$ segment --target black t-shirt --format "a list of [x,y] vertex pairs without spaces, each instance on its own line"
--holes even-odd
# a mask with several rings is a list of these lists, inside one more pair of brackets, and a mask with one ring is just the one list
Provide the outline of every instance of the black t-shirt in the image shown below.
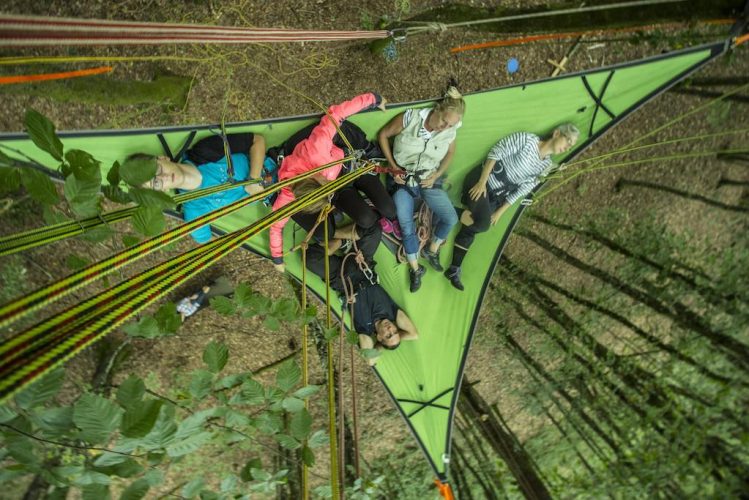
[[359,333],[373,336],[375,332],[374,322],[383,319],[388,319],[395,322],[397,313],[399,309],[396,304],[379,284],[376,284],[362,289],[357,293],[356,300],[353,307],[354,311],[354,324],[355,330]]

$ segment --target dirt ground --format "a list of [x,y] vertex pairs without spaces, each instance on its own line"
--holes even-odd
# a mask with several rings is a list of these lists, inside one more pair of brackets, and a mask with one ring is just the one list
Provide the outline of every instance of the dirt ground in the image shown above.
[[[238,47],[143,47],[84,49],[44,49],[1,51],[0,55],[70,55],[101,54],[133,57],[154,54],[205,59],[201,61],[116,62],[112,79],[149,80],[163,73],[193,78],[188,100],[183,110],[157,104],[119,106],[56,102],[46,98],[20,95],[4,96],[0,130],[20,131],[25,108],[32,107],[49,116],[60,130],[112,127],[118,128],[240,121],[310,113],[320,111],[306,96],[321,103],[334,103],[366,90],[377,90],[393,103],[439,96],[449,78],[456,78],[465,93],[548,76],[553,69],[546,59],[558,60],[570,49],[572,41],[548,42],[450,55],[449,48],[499,38],[493,35],[458,30],[410,38],[397,46],[398,59],[391,62],[371,53],[365,43],[282,45]],[[405,16],[402,3],[374,0],[361,6],[342,0],[253,2],[249,1],[170,2],[143,0],[112,2],[90,0],[41,2],[5,1],[4,12],[97,18],[326,29],[359,29],[380,15]],[[157,340],[133,340],[133,351],[120,370],[116,382],[135,372],[164,390],[185,380],[175,380],[176,375],[202,367],[201,352],[211,339],[230,345],[229,371],[254,371],[299,349],[298,330],[267,331],[259,320],[225,317],[207,308],[186,323],[176,336]],[[604,199],[638,218],[654,208],[686,230],[696,229],[717,240],[725,236],[728,222],[707,219],[700,204],[683,203],[646,190],[612,191],[620,172],[607,172],[582,177],[544,200],[538,211],[557,210],[574,217],[595,212]],[[405,425],[396,425],[400,418],[373,373],[356,357],[362,453],[370,464],[388,455],[399,454],[428,478],[430,473]],[[502,372],[507,357],[492,339],[492,318],[485,314],[466,368],[469,379],[481,379],[478,389],[490,403],[498,402],[521,439],[533,435],[539,422],[525,414],[514,393],[524,374]],[[741,186],[716,189],[717,175],[702,159],[629,170],[626,175],[694,190],[729,203],[740,203],[746,192]],[[244,282],[274,298],[292,294],[290,285],[279,278],[270,264],[247,252],[237,252],[173,295],[173,299],[192,291],[212,276],[227,275],[236,283]],[[699,98],[667,94],[644,108],[589,151],[590,156],[616,148],[672,116],[674,111],[703,103]],[[88,253],[93,260],[111,252],[106,246],[73,241],[56,245],[54,253],[41,248],[19,257],[28,274],[27,290],[67,274],[66,255]],[[569,72],[653,55],[673,47],[667,32],[657,43],[632,44],[625,41],[585,42],[566,66]],[[39,225],[39,212],[23,202],[4,215],[0,235]],[[701,76],[745,76],[749,67],[749,51],[744,47],[727,60],[714,62]],[[522,238],[512,238],[506,254],[542,267],[547,257]],[[94,366],[94,350],[70,362],[70,389],[87,381]],[[669,129],[663,136],[674,137],[703,129],[710,116],[701,115]],[[2,74],[49,72],[66,65],[2,66]],[[721,172],[730,178],[747,178],[746,168],[721,164]],[[325,382],[319,361],[312,355],[312,383]],[[411,14],[439,4],[438,0],[409,2]],[[320,428],[326,419],[322,397],[312,410]],[[328,469],[325,454],[320,452],[314,472],[325,478]],[[741,107],[731,107],[732,128],[747,118]],[[518,57],[521,71],[511,76],[505,69],[508,58]],[[165,255],[176,254],[191,245],[184,241]],[[384,422],[391,422],[386,440],[379,431]],[[726,142],[717,140],[699,147],[724,147]],[[137,265],[142,269],[156,261],[149,258]],[[704,28],[704,35],[720,33],[714,28]],[[257,68],[271,70],[276,82]],[[747,145],[747,135],[733,141]],[[77,293],[69,301],[80,300],[85,294]],[[235,466],[242,467],[241,455],[236,457]]]

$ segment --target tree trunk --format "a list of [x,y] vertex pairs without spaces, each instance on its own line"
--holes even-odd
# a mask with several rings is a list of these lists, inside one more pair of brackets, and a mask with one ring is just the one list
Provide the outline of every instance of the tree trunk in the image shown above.
[[466,455],[458,444],[459,443],[454,442],[451,447],[457,459],[458,459],[463,463],[465,467],[476,479],[482,489],[483,493],[484,493],[483,498],[490,500],[499,500],[493,489],[485,481],[482,474],[471,464]]
[[458,402],[458,406],[462,414],[477,426],[495,451],[505,462],[518,483],[519,487],[528,500],[551,499],[551,495],[534,467],[530,458],[522,447],[516,446],[516,440],[510,429],[501,425],[492,415],[491,408],[468,382],[464,380]]
[[669,186],[659,184],[646,181],[623,179],[617,181],[615,188],[617,191],[626,186],[634,186],[647,188],[672,194],[690,200],[698,201],[714,207],[729,211],[743,213],[749,212],[749,207],[738,206],[726,204],[701,195],[673,188]]

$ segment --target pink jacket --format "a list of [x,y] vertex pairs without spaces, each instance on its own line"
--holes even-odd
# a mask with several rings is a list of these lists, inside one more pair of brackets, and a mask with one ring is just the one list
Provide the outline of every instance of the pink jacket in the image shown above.
[[[358,96],[348,101],[332,106],[328,109],[328,115],[322,117],[319,124],[313,129],[309,137],[300,142],[295,148],[292,154],[284,158],[279,173],[279,181],[293,177],[325,164],[344,158],[345,152],[333,143],[333,139],[337,131],[329,116],[339,125],[348,117],[356,113],[379,104],[381,99],[377,94],[367,93]],[[283,229],[289,218],[285,218],[274,223],[270,229],[270,248],[274,263],[283,263]],[[295,197],[290,188],[286,187],[281,190],[273,206],[274,211],[294,201]],[[321,171],[320,175],[330,180],[337,178],[342,168],[342,163]]]

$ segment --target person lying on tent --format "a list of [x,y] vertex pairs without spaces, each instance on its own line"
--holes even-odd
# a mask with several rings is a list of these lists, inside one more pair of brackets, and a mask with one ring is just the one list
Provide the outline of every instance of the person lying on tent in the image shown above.
[[[439,259],[439,249],[458,219],[457,214],[447,194],[441,187],[441,178],[449,166],[455,150],[455,137],[465,110],[465,102],[456,87],[450,87],[443,99],[430,108],[417,109],[411,108],[396,116],[379,131],[378,140],[391,168],[405,170],[408,174],[392,176],[396,190],[393,195],[404,248],[409,266],[410,291],[415,292],[421,287],[421,280],[426,268],[418,263],[419,242],[414,221],[414,205],[421,198],[432,211],[437,221],[429,247],[424,249],[422,253],[435,270],[442,271]],[[392,151],[389,140],[392,136],[394,140]]]
[[[166,156],[155,156],[138,153],[130,156],[128,160],[135,159],[139,160],[152,159],[157,162],[156,176],[145,186],[160,191],[176,190],[186,191],[211,187],[231,181],[243,181],[249,179],[261,179],[265,159],[265,138],[261,135],[247,132],[243,133],[228,134],[226,137],[231,155],[232,177],[229,170],[222,137],[215,135],[202,139],[186,152],[181,161],[172,161]],[[230,204],[249,195],[256,194],[263,191],[263,185],[259,182],[208,195],[201,198],[185,202],[182,206],[184,220],[190,221],[212,211]],[[211,230],[208,224],[192,232],[191,236],[199,243],[205,243],[211,239]],[[127,168],[127,160],[122,167]]]
[[[375,93],[366,93],[340,104],[331,106],[327,113],[305,138],[294,147],[292,154],[283,158],[278,173],[279,180],[285,180],[331,162],[343,159],[347,153],[336,143],[337,127],[350,115],[375,107],[385,110],[385,100]],[[335,229],[328,244],[331,253],[339,248],[344,240],[356,239],[358,234],[378,224],[380,217],[366,202],[358,192],[363,191],[382,217],[395,218],[395,205],[377,175],[365,175],[354,180],[349,186],[338,191],[332,198],[332,204],[350,217],[354,223],[344,228]],[[337,164],[315,175],[312,180],[294,188],[286,187],[281,190],[273,205],[273,210],[277,210],[293,201],[299,194],[299,190],[306,192],[338,178],[344,165]],[[285,218],[273,224],[270,229],[270,249],[275,268],[282,273],[285,269],[283,259],[283,229],[289,218]],[[307,231],[314,229],[315,238],[322,239],[324,231],[323,224],[316,225],[320,209],[308,210],[294,214],[291,218]],[[331,213],[328,220],[330,229],[336,227]]]
[[[362,254],[359,262],[354,252],[343,257],[333,254],[328,257],[329,266],[330,286],[345,298],[346,291],[345,286],[350,286],[356,298],[351,306],[354,328],[359,335],[359,346],[363,349],[382,348],[390,350],[396,349],[402,341],[418,339],[418,333],[416,328],[408,316],[392,299],[380,284],[378,277],[373,269],[375,265],[373,256],[380,242],[382,231],[380,225],[373,225],[362,234],[355,247]],[[307,248],[307,268],[325,280],[325,263],[324,248],[316,244]],[[373,366],[379,358],[369,358],[368,363]]]
[[579,131],[572,123],[566,123],[557,127],[548,139],[542,139],[533,133],[521,132],[514,133],[502,139],[493,146],[483,164],[474,168],[465,178],[462,201],[466,207],[460,218],[462,224],[456,237],[451,265],[444,273],[454,287],[462,291],[464,287],[461,281],[461,266],[464,258],[474,239],[476,234],[487,231],[489,227],[495,225],[502,215],[512,204],[528,195],[538,183],[538,177],[552,165],[551,155],[564,153],[576,143],[579,137]]

